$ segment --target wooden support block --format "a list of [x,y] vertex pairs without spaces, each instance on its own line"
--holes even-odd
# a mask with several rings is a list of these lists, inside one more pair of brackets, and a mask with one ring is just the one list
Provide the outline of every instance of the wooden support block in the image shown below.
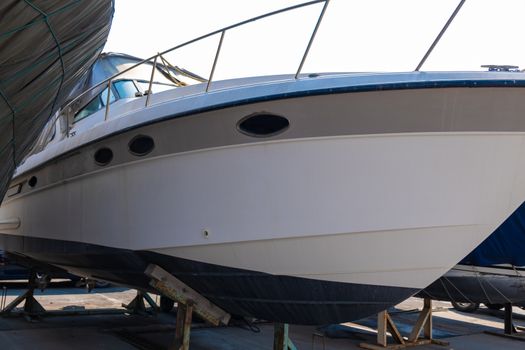
[[425,336],[427,339],[431,339],[432,333],[431,329],[432,325],[431,323],[432,307],[430,299],[425,298],[424,302],[424,306],[422,310],[419,315],[418,319],[408,339],[409,342],[413,342],[417,340],[424,327],[425,330]]
[[386,314],[387,320],[387,327],[395,341],[400,344],[405,344],[405,342],[402,336],[398,330],[390,315],[388,313]]
[[386,347],[387,345],[387,311],[385,310],[386,311],[381,311],[378,315],[378,322],[377,339],[377,343],[381,346]]
[[8,314],[14,310],[18,305],[24,302],[24,313],[31,316],[44,314],[46,310],[42,306],[34,297],[34,290],[32,286],[25,292],[16,298],[11,302],[2,310],[1,309],[1,314]]
[[35,299],[33,294],[31,291],[31,293],[27,298],[26,296],[24,307],[24,313],[25,313],[30,316],[41,315],[45,313],[46,311],[42,305]]
[[525,332],[522,331],[525,330],[525,327],[517,326],[513,325],[512,303],[505,303],[504,326],[504,333],[489,331],[485,331],[483,332],[490,335],[494,335],[511,339],[521,341],[525,341]]
[[143,296],[144,300],[150,305],[152,309],[156,312],[160,311],[160,309],[159,307],[151,297],[148,293],[144,293]]
[[516,329],[514,327],[513,322],[513,318],[512,314],[513,312],[511,303],[505,303],[505,307],[504,312],[505,312],[504,321],[504,333],[508,335],[513,335],[511,334],[516,333]]
[[169,350],[189,350],[190,335],[192,319],[193,307],[191,303],[186,305],[184,304],[179,304],[177,312],[176,327],[175,339],[173,345]]
[[431,343],[436,345],[443,346],[449,346],[450,344],[449,342],[435,339],[430,339]]
[[378,323],[377,340],[377,344],[384,347],[388,345],[387,337],[388,337],[387,333],[389,330],[395,342],[400,344],[404,344],[405,342],[403,338],[394,323],[388,312],[386,310],[378,313]]
[[136,295],[130,303],[126,304],[122,304],[122,306],[128,310],[130,312],[134,314],[142,314],[142,315],[146,314],[146,308],[144,302],[144,293],[138,290]]
[[212,324],[217,326],[221,324],[227,325],[230,319],[230,314],[218,307],[194,290],[185,284],[174,276],[157,265],[150,264],[144,273],[151,278],[150,285],[164,295],[174,300],[180,304],[191,304],[194,312],[198,314],[202,318]]
[[[360,343],[359,346],[362,348],[372,350],[397,350],[420,345],[433,344],[445,346],[449,346],[448,342],[436,340],[432,339],[432,303],[431,299],[425,299],[423,309],[420,313],[417,321],[407,341],[404,340],[387,311],[383,311],[378,314],[378,325],[377,344]],[[387,329],[391,333],[393,338],[399,344],[387,344]],[[420,340],[419,335],[423,329],[425,338]]]
[[404,349],[410,347],[425,345],[431,344],[434,343],[430,340],[426,339],[421,339],[414,342],[407,342],[403,344],[392,344],[384,346],[374,344],[362,343],[359,344],[360,347],[365,349],[374,350],[397,350]]
[[432,311],[433,313],[432,306],[432,300],[428,298],[424,298],[424,309],[428,314],[424,329],[424,333],[425,339],[432,339],[433,335],[432,333],[433,325],[433,318]]
[[16,298],[7,305],[2,311],[3,314],[11,312],[12,310],[18,306],[21,302],[25,300],[28,295],[31,294],[32,296],[32,291],[28,290]]

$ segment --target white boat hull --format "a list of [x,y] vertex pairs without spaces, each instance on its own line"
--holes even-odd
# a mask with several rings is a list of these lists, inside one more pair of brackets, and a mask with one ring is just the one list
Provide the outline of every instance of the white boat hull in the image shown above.
[[[346,116],[358,110],[360,120],[380,114],[387,120],[391,114],[409,120],[429,119],[436,128],[435,118],[453,113],[458,105],[442,103],[452,96],[462,107],[461,98],[500,96],[502,89],[471,89],[428,89],[415,92],[407,91],[374,92],[369,95],[343,94],[279,100],[239,106],[153,123],[88,143],[96,129],[48,150],[58,154],[73,143],[85,144],[64,156],[43,161],[47,154],[35,156],[36,168],[29,159],[15,183],[37,175],[38,185],[6,199],[0,210],[0,219],[20,218],[20,228],[1,230],[12,248],[7,250],[75,272],[146,289],[143,273],[144,262],[154,262],[179,275],[220,305],[241,314],[294,323],[325,323],[356,319],[384,309],[423,288],[442,275],[485,239],[525,199],[524,131],[453,131],[356,133]],[[243,116],[262,110],[289,117],[291,129],[275,138],[255,140],[239,133],[234,126]],[[125,148],[130,139],[142,133],[155,139],[155,151],[143,158],[132,157]],[[113,148],[116,159],[107,167],[94,166],[92,156],[99,147]],[[315,132],[313,121],[330,123],[324,130],[339,134],[299,138],[304,120],[308,135]],[[324,292],[311,297],[284,293],[290,289],[308,289],[311,283]],[[462,117],[481,114],[485,120],[496,117],[482,105],[470,108]],[[221,280],[208,283],[215,270],[236,276],[220,288]],[[119,126],[120,119],[108,120],[109,129]],[[297,302],[294,298],[303,299],[297,309],[285,306]],[[238,275],[256,276],[254,280],[237,279]],[[260,280],[271,280],[262,292]],[[235,286],[247,294],[232,295]],[[518,104],[523,100],[519,93],[512,93]],[[46,249],[27,243],[32,238]],[[200,126],[212,125],[200,135]],[[404,116],[405,103],[413,103]],[[61,248],[44,251],[54,244]],[[267,294],[261,303],[259,292]],[[391,101],[398,101],[393,111]],[[516,112],[506,111],[512,118]]]
[[242,145],[166,156],[128,164],[40,189],[22,200],[6,201],[2,213],[9,217],[20,217],[22,224],[18,230],[29,236],[87,243],[132,250],[147,250],[214,264],[269,273],[347,282],[423,288],[445,272],[471,250],[513,210],[509,205],[516,170],[515,161],[524,138],[521,134],[458,134],[437,135],[394,135],[323,138]]

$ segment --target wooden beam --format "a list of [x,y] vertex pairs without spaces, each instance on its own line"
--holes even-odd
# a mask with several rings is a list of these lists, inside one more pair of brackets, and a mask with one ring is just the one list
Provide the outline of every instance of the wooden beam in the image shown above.
[[378,322],[377,339],[377,343],[381,346],[386,347],[387,345],[387,312],[386,310],[379,313],[378,314]]
[[[432,309],[431,304],[431,300],[426,298],[424,300],[424,306],[420,313],[417,321],[413,328],[411,333],[408,339],[409,342],[413,342],[417,340],[424,327],[425,329],[425,336],[428,332],[431,337],[431,329],[429,332],[427,325],[431,316]],[[429,336],[428,339],[432,339]],[[431,328],[431,322],[430,325]]]
[[387,321],[387,325],[390,332],[395,341],[400,344],[405,344],[405,342],[402,336],[396,326],[388,312],[386,313]]
[[178,303],[187,305],[191,304],[194,312],[202,318],[212,324],[217,326],[221,324],[227,325],[231,317],[230,314],[215,305],[210,301],[168,272],[157,265],[151,264],[146,269],[145,274],[151,278],[150,285],[164,295],[172,299]]
[[513,312],[511,303],[505,303],[504,314],[504,333],[510,335],[514,333],[516,333],[516,329],[514,327],[512,314]]
[[184,304],[179,304],[177,308],[176,329],[175,338],[174,343],[170,350],[189,350],[190,340],[191,325],[192,321],[193,305],[190,303],[186,305]]
[[426,339],[433,339],[432,328],[433,328],[432,301],[431,299],[425,297],[424,302],[424,306],[423,310],[427,310],[428,314],[426,322],[424,328],[424,335]]
[[[407,341],[404,340],[397,328],[391,317],[387,311],[383,311],[378,314],[378,323],[377,344],[360,343],[359,346],[366,349],[373,350],[385,350],[383,349],[394,350],[402,349],[409,347],[430,344],[434,344],[444,346],[449,346],[448,342],[432,339],[432,299],[425,299],[423,308],[419,315],[418,319]],[[387,344],[387,331],[389,331],[397,344]],[[419,335],[423,329],[424,330],[425,338],[420,340]]]

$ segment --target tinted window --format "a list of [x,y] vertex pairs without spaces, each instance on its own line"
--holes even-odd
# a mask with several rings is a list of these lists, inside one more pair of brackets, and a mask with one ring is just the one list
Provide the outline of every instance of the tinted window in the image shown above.
[[[74,123],[96,112],[104,107],[106,103],[107,99],[107,93],[108,89],[107,88],[97,96],[76,114],[74,118]],[[110,103],[115,102],[115,96],[111,90],[110,99]]]
[[101,101],[99,96],[97,96],[89,103],[82,109],[76,114],[74,120],[75,122],[84,118],[88,116],[101,109],[102,107]]
[[128,98],[135,97],[135,93],[139,91],[138,90],[135,85],[133,81],[129,80],[122,80],[114,83],[113,85],[118,94],[119,98]]
[[[158,83],[154,82],[151,88],[153,93],[157,92],[157,93],[175,88],[175,86],[166,84]],[[143,81],[137,81],[139,88],[143,91],[141,92],[145,92],[148,90],[149,86],[149,82]]]
[[277,115],[266,113],[259,113],[244,118],[239,122],[238,126],[239,130],[251,136],[262,137],[267,136],[271,136],[280,132],[284,131],[289,125],[289,121],[285,118]]
[[95,152],[94,158],[96,163],[99,165],[103,166],[109,164],[113,158],[113,153],[111,149],[107,148],[101,148]]
[[[102,91],[100,95],[99,94],[101,100],[102,106],[104,106],[106,105],[108,96],[107,97],[108,89],[107,87],[104,91]],[[110,104],[116,100],[115,96],[113,93],[113,91],[111,91],[110,94]]]
[[142,156],[147,154],[152,151],[155,145],[153,140],[151,137],[143,135],[139,135],[132,139],[129,144],[129,149],[131,153],[138,156]]

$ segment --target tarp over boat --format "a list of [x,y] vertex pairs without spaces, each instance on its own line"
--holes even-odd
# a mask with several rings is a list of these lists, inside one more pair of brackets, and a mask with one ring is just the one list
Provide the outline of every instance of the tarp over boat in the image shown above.
[[114,10],[114,0],[4,0],[0,2],[0,199],[3,197],[14,169],[22,161],[45,124],[65,100],[77,82],[89,69],[100,53],[107,39]]
[[525,203],[524,203],[516,209],[511,216],[507,219],[486,239],[478,247],[462,260],[460,264],[482,266],[487,266],[501,264],[509,264],[513,266],[525,266]]

